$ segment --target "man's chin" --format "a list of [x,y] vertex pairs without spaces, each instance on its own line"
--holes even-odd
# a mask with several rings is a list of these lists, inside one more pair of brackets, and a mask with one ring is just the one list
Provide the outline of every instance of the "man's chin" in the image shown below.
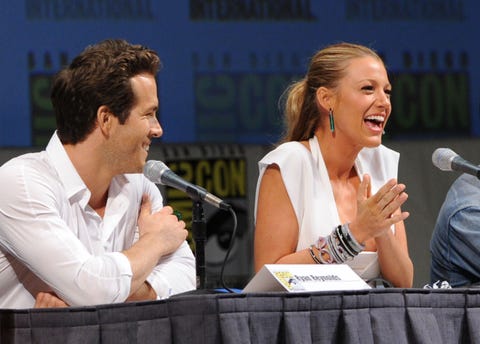
[[139,173],[143,174],[143,169],[145,165],[145,163],[144,163],[140,166],[133,167],[125,171],[124,174],[135,174]]

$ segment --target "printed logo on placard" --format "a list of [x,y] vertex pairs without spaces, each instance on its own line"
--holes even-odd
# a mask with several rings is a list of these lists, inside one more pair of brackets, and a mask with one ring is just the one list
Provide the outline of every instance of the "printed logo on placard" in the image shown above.
[[293,291],[305,290],[305,288],[299,280],[291,272],[285,271],[277,271],[273,273],[275,276],[288,290]]

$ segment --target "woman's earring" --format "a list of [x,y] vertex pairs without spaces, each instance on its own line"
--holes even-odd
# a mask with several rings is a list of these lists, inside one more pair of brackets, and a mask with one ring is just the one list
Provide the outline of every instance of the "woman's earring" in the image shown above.
[[329,115],[330,131],[333,133],[335,131],[335,127],[333,113],[332,109],[329,109]]

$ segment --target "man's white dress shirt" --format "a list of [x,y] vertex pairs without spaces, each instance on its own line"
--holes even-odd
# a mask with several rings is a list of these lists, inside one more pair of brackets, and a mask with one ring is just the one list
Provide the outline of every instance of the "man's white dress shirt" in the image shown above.
[[[152,202],[152,211],[158,211],[163,205],[163,200],[158,188],[141,174],[118,175],[111,182],[104,217],[100,217],[88,204],[90,192],[76,171],[56,133],[52,137],[45,151],[26,154],[11,160],[3,165],[0,169],[0,308],[31,308],[34,304],[36,294],[40,291],[53,291],[71,306],[124,302],[129,295],[132,276],[132,270],[128,259],[121,251],[129,248],[138,238],[137,220],[143,194],[148,194]],[[176,252],[162,258],[147,280],[161,299],[173,294],[195,289],[195,259],[188,245],[185,241]]]

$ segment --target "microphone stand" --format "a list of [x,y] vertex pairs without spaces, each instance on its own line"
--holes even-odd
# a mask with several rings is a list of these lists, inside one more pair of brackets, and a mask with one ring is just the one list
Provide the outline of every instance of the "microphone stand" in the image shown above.
[[205,251],[205,245],[207,236],[206,231],[206,222],[201,198],[197,196],[194,191],[188,190],[191,193],[188,193],[193,202],[192,209],[192,225],[191,229],[195,247],[196,284],[196,289],[171,296],[175,297],[183,295],[189,295],[206,294],[215,293],[212,291],[205,290],[206,284],[206,274]]
[[206,285],[206,274],[205,251],[205,244],[207,239],[206,222],[203,207],[203,201],[198,188],[188,186],[185,191],[192,200],[193,204],[192,209],[192,233],[195,246],[196,283],[196,290],[184,293],[185,294],[212,293],[205,289]]
[[205,275],[205,254],[206,232],[206,222],[202,203],[199,199],[193,202],[192,213],[192,232],[195,244],[196,272],[196,278],[197,290],[200,289],[201,290],[205,289],[206,276]]

